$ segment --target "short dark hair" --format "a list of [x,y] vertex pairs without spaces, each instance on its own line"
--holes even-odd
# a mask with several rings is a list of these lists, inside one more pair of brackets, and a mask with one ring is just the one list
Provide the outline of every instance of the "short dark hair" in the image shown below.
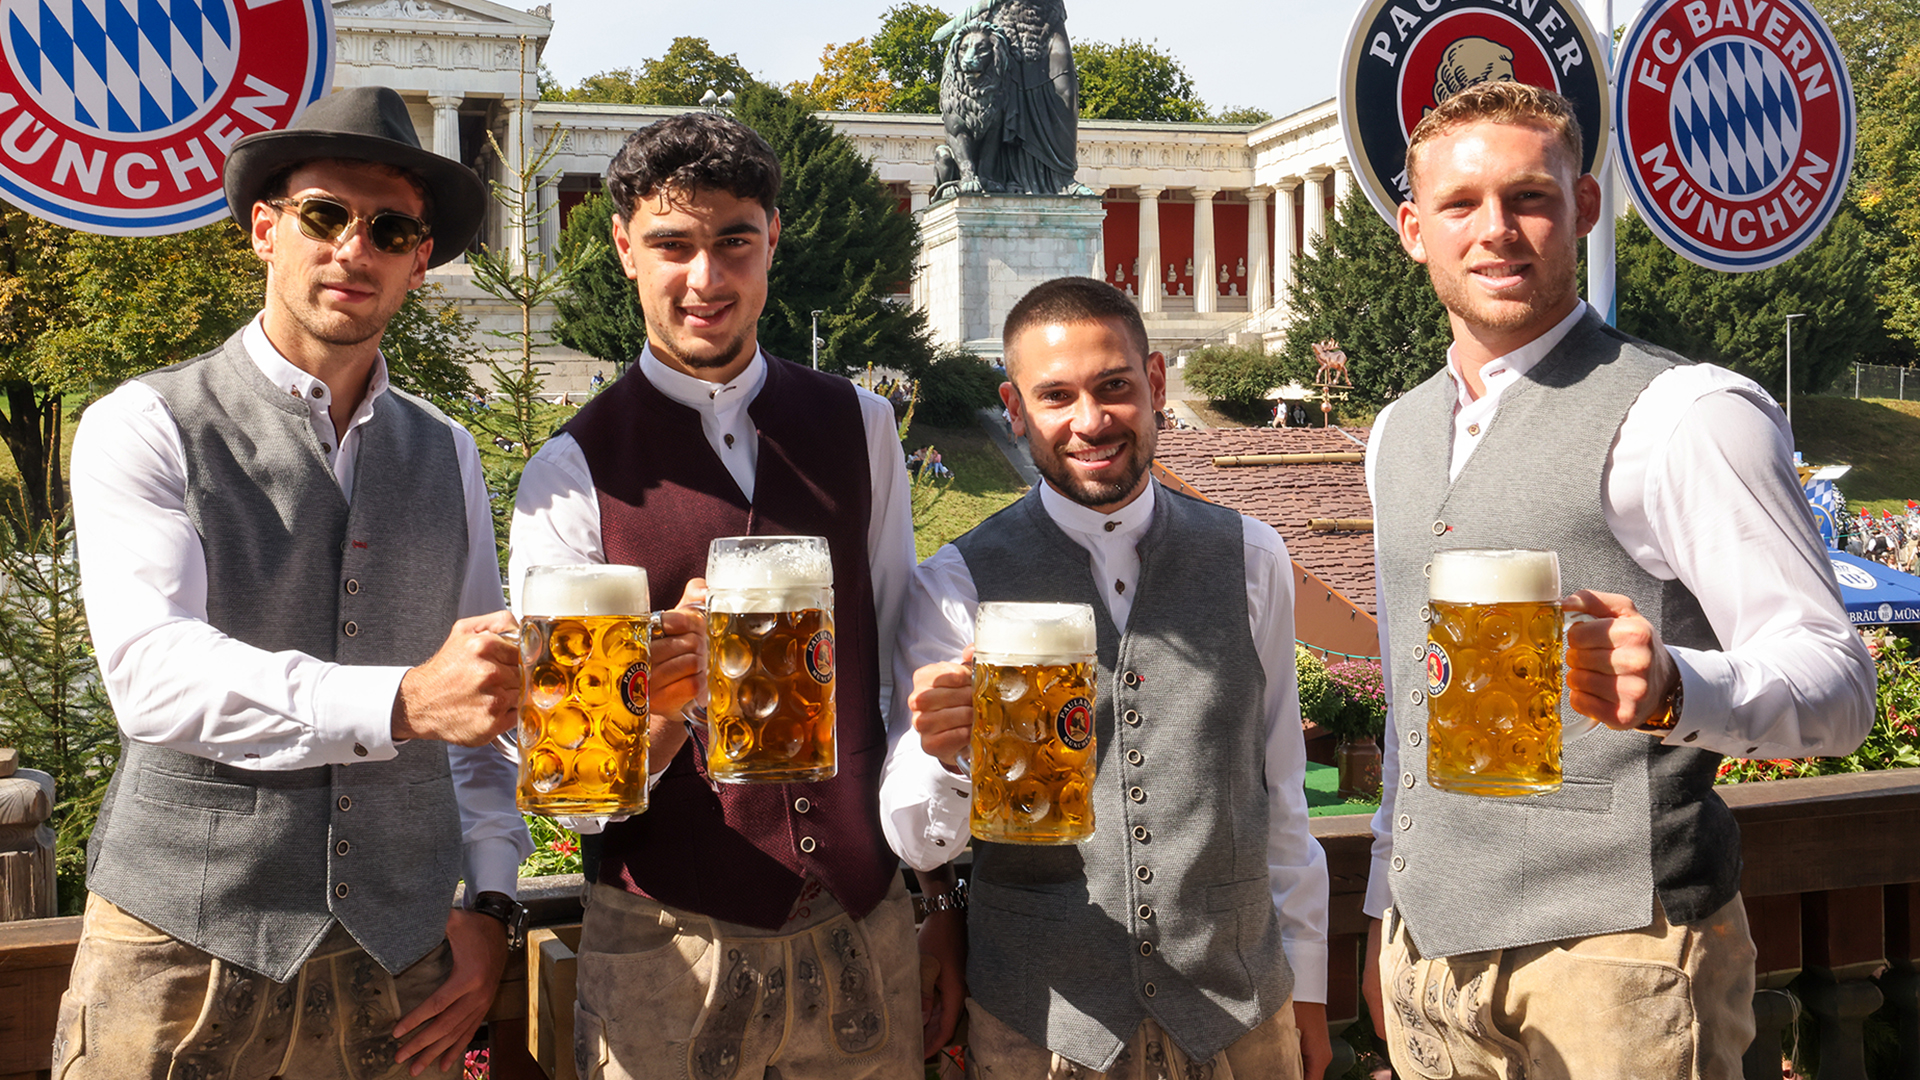
[[1459,129],[1477,123],[1536,126],[1550,131],[1572,164],[1575,175],[1581,174],[1584,158],[1582,129],[1571,102],[1560,94],[1524,83],[1506,80],[1496,80],[1469,86],[1450,96],[1423,117],[1410,134],[1405,157],[1410,185],[1417,188],[1420,160],[1426,143]]
[[1150,349],[1144,322],[1134,302],[1112,285],[1100,280],[1086,277],[1063,277],[1044,282],[1031,290],[1016,303],[1005,319],[1002,338],[1003,346],[1009,346],[1019,334],[1036,325],[1069,324],[1111,319],[1121,324],[1144,365]]
[[689,193],[705,190],[721,190],[739,199],[758,202],[770,216],[776,212],[782,176],[778,157],[766,140],[751,128],[731,117],[709,112],[693,112],[657,122],[629,135],[609,166],[608,186],[618,214],[626,219],[641,199],[670,188]]

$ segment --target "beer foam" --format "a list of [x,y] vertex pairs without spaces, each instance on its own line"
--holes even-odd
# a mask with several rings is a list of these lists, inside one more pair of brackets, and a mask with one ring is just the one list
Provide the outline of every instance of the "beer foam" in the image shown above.
[[832,585],[832,565],[827,541],[818,537],[741,537],[716,539],[710,548],[706,576],[709,589],[715,593],[740,590],[803,590]]
[[1091,607],[1085,604],[988,602],[979,606],[976,625],[975,650],[977,657],[991,656],[996,660],[1042,661],[1089,656],[1096,652],[1095,620]]
[[651,611],[646,572],[640,567],[607,565],[571,565],[530,567],[520,586],[519,606],[522,617],[597,616],[645,616]]
[[1550,551],[1481,549],[1440,551],[1432,555],[1429,585],[1429,599],[1451,603],[1532,603],[1558,601],[1561,597],[1557,553]]

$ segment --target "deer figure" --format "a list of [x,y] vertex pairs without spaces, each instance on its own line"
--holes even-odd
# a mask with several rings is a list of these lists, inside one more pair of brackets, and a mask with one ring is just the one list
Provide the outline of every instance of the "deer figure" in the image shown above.
[[1326,387],[1342,386],[1351,387],[1347,355],[1333,338],[1311,345],[1319,364],[1315,382]]

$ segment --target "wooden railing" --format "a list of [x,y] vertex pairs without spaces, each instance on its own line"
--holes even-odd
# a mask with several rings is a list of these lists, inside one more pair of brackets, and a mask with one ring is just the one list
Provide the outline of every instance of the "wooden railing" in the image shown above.
[[[1868,1080],[1862,1037],[1863,1022],[1883,1004],[1891,1004],[1899,1047],[1895,1078],[1920,1078],[1920,769],[1744,784],[1720,789],[1741,824],[1744,865],[1742,891],[1758,949],[1755,1013],[1760,1033],[1746,1061],[1746,1080],[1779,1080],[1781,1035],[1802,1006],[1815,1018],[1821,1080]],[[46,1080],[55,1015],[80,928],[77,917],[0,924],[0,1080]],[[1359,961],[1367,927],[1363,912],[1371,839],[1366,815],[1314,819],[1313,832],[1326,849],[1331,876],[1329,1017],[1342,1029],[1360,1014]],[[525,957],[515,956],[489,1016],[494,1080],[535,1080],[546,1075],[528,1052],[529,996]],[[522,885],[536,925],[554,926],[579,921],[579,878],[540,879]]]

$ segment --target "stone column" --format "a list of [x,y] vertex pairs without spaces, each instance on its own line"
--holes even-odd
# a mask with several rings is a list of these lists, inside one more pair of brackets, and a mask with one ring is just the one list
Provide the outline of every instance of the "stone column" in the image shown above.
[[916,214],[924,210],[930,204],[935,185],[915,183],[910,185],[910,212]]
[[1161,295],[1163,287],[1158,214],[1159,198],[1164,188],[1140,187],[1138,191],[1139,201],[1138,249],[1139,255],[1138,271],[1135,275],[1140,309],[1143,314],[1162,311]]
[[537,228],[538,247],[541,255],[550,261],[556,249],[560,226],[558,204],[558,189],[561,178],[559,172],[543,177],[537,192],[538,219]]
[[1196,313],[1210,313],[1218,310],[1217,258],[1213,199],[1217,192],[1211,189],[1195,188],[1192,193],[1195,202],[1194,247],[1194,288]]
[[1267,217],[1267,201],[1270,189],[1263,187],[1249,188],[1247,194],[1249,204],[1247,245],[1249,266],[1247,291],[1249,312],[1256,314],[1272,306],[1272,273],[1268,242]]
[[[520,171],[526,166],[526,143],[533,137],[530,128],[530,103],[523,100],[508,100],[507,105],[507,127],[505,144],[502,148],[505,154],[503,183],[510,189],[518,189]],[[533,208],[529,207],[526,213],[517,214],[510,212],[503,218],[502,243],[508,253],[511,265],[516,270],[525,270],[525,250],[529,239],[527,219]]]
[[1282,180],[1276,187],[1273,289],[1273,306],[1284,314],[1290,307],[1290,290],[1293,280],[1293,267],[1297,243],[1293,207],[1294,197],[1302,182],[1297,178],[1288,177]]
[[457,161],[461,161],[458,118],[458,109],[464,98],[459,95],[429,95],[428,100],[434,111],[433,143],[432,148],[435,154]]
[[1343,158],[1336,162],[1334,173],[1335,210],[1337,215],[1340,207],[1344,206],[1354,184],[1354,178],[1350,164],[1347,159]]
[[1311,252],[1318,237],[1324,234],[1327,224],[1325,206],[1328,182],[1333,170],[1318,168],[1308,172],[1306,179],[1304,213],[1303,250]]

